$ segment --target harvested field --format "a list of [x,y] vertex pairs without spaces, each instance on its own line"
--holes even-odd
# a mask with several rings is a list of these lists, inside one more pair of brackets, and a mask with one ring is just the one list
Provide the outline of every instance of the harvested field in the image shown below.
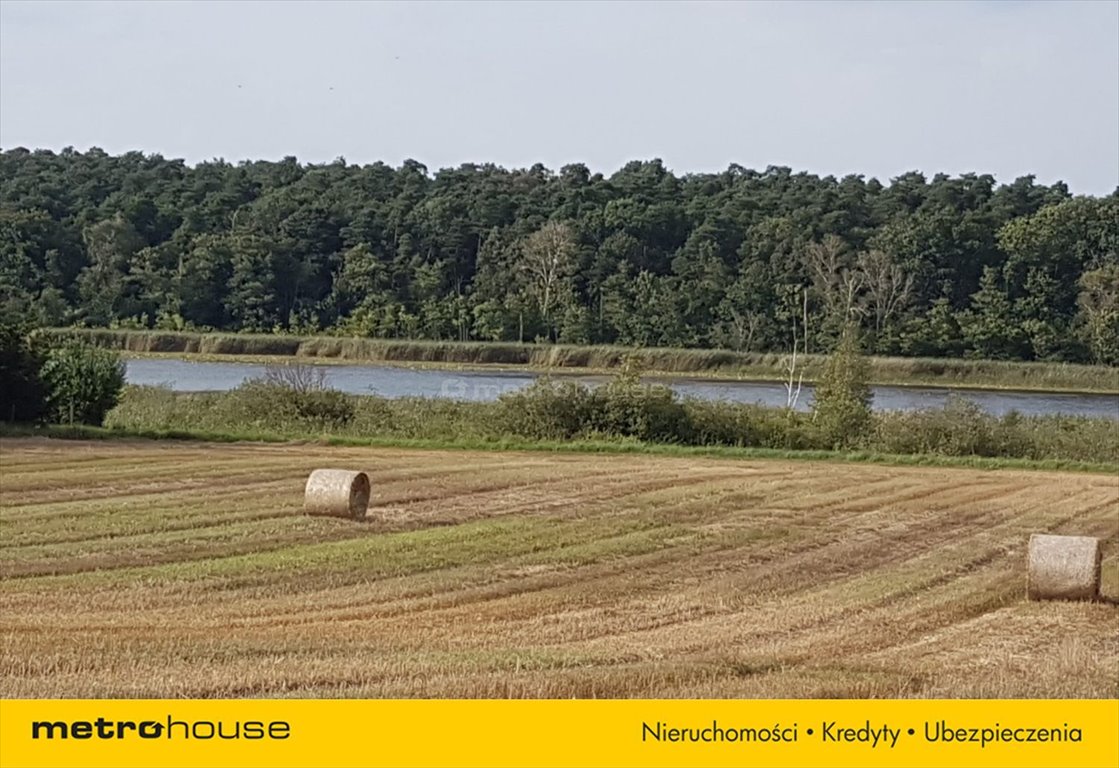
[[[0,439],[0,697],[1117,697],[1119,693],[1119,478],[1105,475],[613,455],[439,451],[287,445]],[[1083,534],[1104,538],[1102,603],[1026,602],[1025,548],[1031,532]],[[320,465],[367,470],[374,488],[367,521],[301,515],[306,475]]]

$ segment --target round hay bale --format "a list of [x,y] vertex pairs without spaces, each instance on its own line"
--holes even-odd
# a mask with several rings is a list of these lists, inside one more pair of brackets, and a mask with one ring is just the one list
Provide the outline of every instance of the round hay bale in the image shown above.
[[310,475],[306,484],[305,493],[304,512],[308,514],[357,519],[365,518],[371,492],[369,477],[363,472],[338,469],[316,469]]
[[1033,534],[1029,542],[1027,595],[1030,600],[1058,599],[1069,600],[1095,600],[1099,593],[1101,568],[1101,553],[1100,540],[1094,537]]

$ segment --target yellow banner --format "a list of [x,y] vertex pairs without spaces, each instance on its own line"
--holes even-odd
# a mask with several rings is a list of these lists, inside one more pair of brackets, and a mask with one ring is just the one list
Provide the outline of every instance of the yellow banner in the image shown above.
[[175,768],[194,766],[304,768],[419,768],[491,766],[495,768],[771,766],[777,768],[808,766],[924,767],[929,766],[1107,768],[1119,767],[1119,701],[927,700],[686,700],[564,701],[451,700],[5,700],[0,703],[0,765],[4,768],[114,767]]

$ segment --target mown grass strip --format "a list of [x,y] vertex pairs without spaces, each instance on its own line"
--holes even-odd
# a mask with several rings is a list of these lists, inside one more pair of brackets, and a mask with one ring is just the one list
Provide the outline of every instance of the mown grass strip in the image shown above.
[[33,579],[39,585],[80,585],[84,588],[134,583],[145,580],[182,581],[225,580],[228,586],[253,582],[261,577],[295,579],[316,576],[360,581],[401,577],[450,568],[479,567],[505,560],[530,563],[585,564],[609,557],[633,555],[652,551],[684,531],[679,527],[638,518],[620,519],[564,520],[543,517],[494,518],[407,531],[389,531],[367,536],[315,543],[292,542],[258,551],[64,574],[44,574],[0,580],[0,591],[23,589],[21,585]]
[[376,447],[427,450],[529,451],[567,453],[639,454],[647,455],[707,457],[727,459],[824,461],[846,463],[864,463],[903,466],[953,467],[998,470],[1065,471],[1114,474],[1119,473],[1119,464],[1065,460],[1040,460],[970,456],[945,456],[930,454],[905,455],[858,451],[793,450],[721,446],[691,446],[625,441],[578,440],[561,442],[514,439],[413,439],[409,438],[288,435],[270,432],[234,433],[203,431],[110,429],[88,426],[53,425],[42,427],[0,423],[0,437],[44,437],[75,440],[126,439],[175,440],[221,443],[302,443],[346,447]]

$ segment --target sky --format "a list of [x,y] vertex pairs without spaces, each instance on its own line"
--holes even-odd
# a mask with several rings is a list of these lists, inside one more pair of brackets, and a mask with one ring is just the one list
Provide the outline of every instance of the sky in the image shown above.
[[1109,194],[1119,185],[1119,2],[712,2],[428,2],[56,2],[0,0],[0,147],[155,152],[188,161],[298,158],[304,162],[399,163],[411,157],[434,169],[473,162],[520,168],[540,162],[554,170],[577,161],[607,175],[631,160],[661,159],[676,173],[721,171],[733,162],[750,169],[778,165],[825,175],[862,174],[885,182],[908,171],[993,173],[1001,183],[1032,173],[1044,184],[1064,180],[1074,193]]

